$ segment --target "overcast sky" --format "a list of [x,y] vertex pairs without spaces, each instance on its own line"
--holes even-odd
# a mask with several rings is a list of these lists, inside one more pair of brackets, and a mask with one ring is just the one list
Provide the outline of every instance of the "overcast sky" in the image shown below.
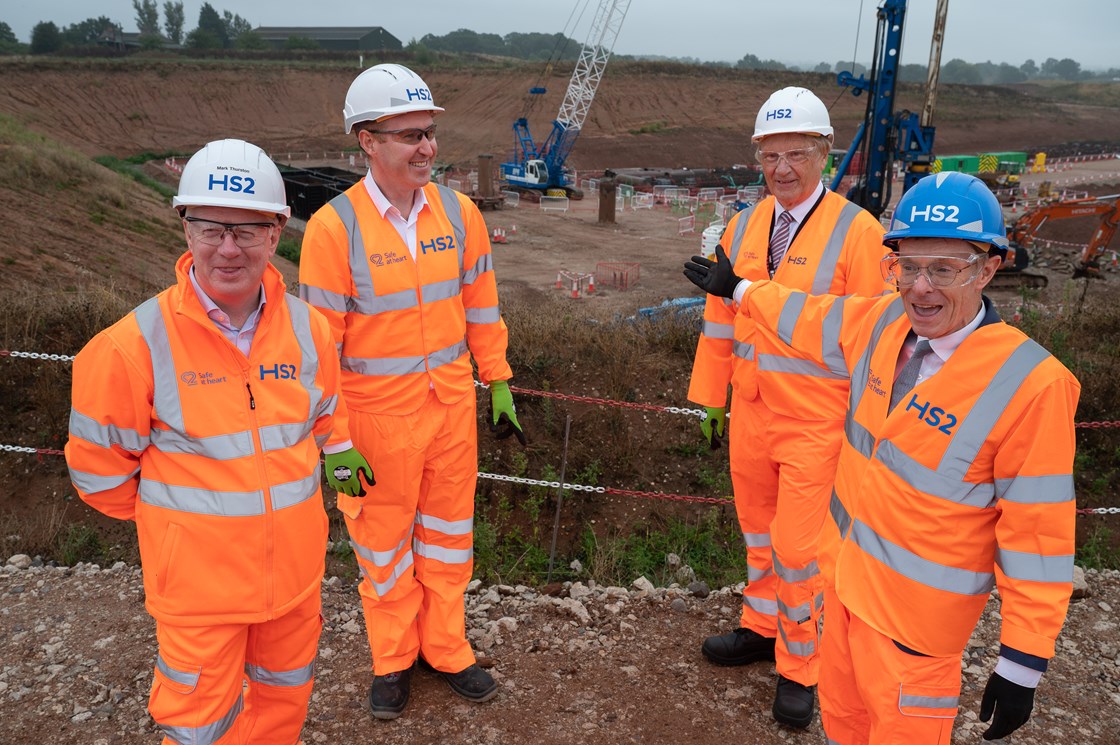
[[[875,29],[877,0],[633,0],[614,49],[617,53],[737,61],[747,53],[795,66],[852,59],[858,38],[857,62],[869,64]],[[462,28],[491,33],[568,31],[568,36],[585,41],[598,0],[422,0],[418,3],[402,0],[211,0],[211,6],[243,15],[253,26],[318,26],[331,25],[382,26],[404,43],[429,33],[439,35]],[[1120,20],[1120,1],[1107,0],[950,0],[942,62],[958,57],[969,62],[1006,62],[1017,66],[1027,59],[1072,58],[1088,69],[1120,68],[1120,44],[1116,43]],[[129,31],[137,30],[132,0],[41,0],[37,2],[6,2],[0,12],[0,20],[8,23],[21,41],[29,41],[32,27],[39,21],[54,21],[60,28],[93,16],[106,15]],[[903,63],[927,63],[929,43],[936,0],[910,0],[903,47]],[[185,0],[186,29],[194,29],[203,0]],[[567,25],[574,8],[591,5],[574,31]]]

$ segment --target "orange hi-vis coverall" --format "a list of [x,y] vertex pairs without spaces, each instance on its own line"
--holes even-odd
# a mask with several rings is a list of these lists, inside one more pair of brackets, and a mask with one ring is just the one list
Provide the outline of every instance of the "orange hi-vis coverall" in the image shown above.
[[[825,517],[840,443],[847,381],[788,347],[775,334],[735,311],[729,300],[708,295],[687,398],[703,406],[725,407],[729,380],[733,388],[729,437],[731,473],[737,512],[746,547],[748,583],[744,591],[741,626],[776,639],[776,668],[779,673],[806,686],[817,683],[817,622],[822,602],[816,559],[817,535]],[[878,295],[886,290],[879,267],[884,229],[868,212],[827,190],[794,235],[774,280],[814,293]],[[769,197],[732,218],[720,241],[739,276],[752,280],[768,278],[767,251],[776,208],[775,198]]]
[[327,316],[340,349],[343,393],[351,415],[351,433],[357,447],[369,456],[376,482],[362,501],[338,494],[362,574],[360,590],[376,676],[409,668],[419,653],[439,671],[458,672],[476,661],[465,636],[464,592],[473,568],[473,523],[477,462],[477,424],[472,355],[484,383],[512,377],[506,359],[507,329],[500,315],[488,233],[480,212],[467,197],[432,182],[422,188],[427,202],[418,214],[416,228],[417,252],[415,261],[397,230],[380,215],[363,181],[359,182],[315,213],[309,222],[301,250],[301,295]]
[[823,722],[831,743],[948,742],[959,693],[959,660],[994,585],[1000,590],[1002,623],[1000,660],[1041,674],[1052,655],[1067,609],[1073,573],[1075,505],[1072,472],[1075,444],[1073,420],[1081,386],[1071,373],[1035,341],[1002,322],[987,298],[981,325],[968,335],[935,375],[915,386],[891,413],[887,411],[899,353],[911,328],[900,297],[864,298],[812,297],[763,281],[748,288],[739,311],[787,338],[792,346],[852,381],[843,444],[829,513],[821,533],[820,566],[838,604],[826,604],[820,694]]
[[67,461],[73,483],[83,501],[109,516],[137,522],[147,608],[156,620],[159,651],[149,709],[170,743],[296,743],[306,715],[321,624],[319,609],[328,524],[320,488],[319,450],[349,440],[346,410],[340,396],[340,373],[328,323],[305,303],[285,293],[281,274],[269,264],[264,279],[265,302],[248,357],[222,335],[205,313],[190,280],[191,255],[187,252],[177,263],[178,282],[93,338],[75,358]]

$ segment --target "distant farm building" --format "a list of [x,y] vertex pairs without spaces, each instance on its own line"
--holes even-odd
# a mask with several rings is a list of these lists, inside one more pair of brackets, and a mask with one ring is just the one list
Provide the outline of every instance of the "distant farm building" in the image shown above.
[[276,49],[285,48],[291,39],[303,40],[308,39],[316,42],[320,49],[336,51],[389,51],[402,49],[401,41],[381,27],[267,27],[261,26],[252,31]]

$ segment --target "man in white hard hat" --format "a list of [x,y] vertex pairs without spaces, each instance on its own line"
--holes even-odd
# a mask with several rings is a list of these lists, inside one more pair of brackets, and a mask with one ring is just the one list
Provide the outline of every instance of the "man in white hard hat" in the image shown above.
[[[747,579],[738,629],[705,639],[701,648],[705,658],[718,665],[739,665],[775,659],[779,679],[772,712],[777,721],[800,729],[811,724],[819,665],[817,624],[822,602],[822,587],[816,561],[817,537],[825,517],[840,446],[848,381],[786,346],[782,335],[758,326],[722,298],[708,296],[688,397],[708,410],[701,431],[714,448],[723,434],[728,388],[731,383],[730,464],[737,513],[746,546]],[[834,136],[826,106],[807,88],[790,87],[774,92],[759,110],[752,139],[770,196],[733,217],[719,242],[742,277],[773,280],[813,294],[878,296],[886,288],[880,273],[883,228],[872,215],[822,186],[821,176]]]
[[157,621],[158,655],[148,710],[170,743],[231,742],[272,745],[296,743],[306,716],[321,625],[320,598],[328,525],[320,488],[319,450],[325,449],[330,486],[360,495],[359,471],[370,477],[368,464],[349,441],[346,408],[339,395],[340,371],[327,321],[307,304],[285,293],[281,275],[269,262],[289,213],[280,172],[263,151],[248,142],[230,139],[209,143],[186,163],[173,204],[182,219],[188,250],[176,263],[177,284],[143,304],[89,342],[75,359],[67,461],[78,496],[100,512],[137,523],[147,609]]
[[361,73],[348,89],[344,110],[345,132],[354,133],[370,167],[365,178],[315,213],[308,224],[301,251],[301,296],[325,313],[341,355],[343,392],[350,411],[353,440],[372,457],[378,481],[362,503],[340,493],[339,499],[362,575],[360,591],[372,656],[373,677],[367,700],[372,715],[380,720],[398,718],[408,703],[412,668],[418,658],[439,672],[455,692],[474,703],[490,700],[498,691],[492,676],[478,666],[465,634],[464,592],[472,574],[474,497],[477,473],[477,418],[472,358],[491,395],[491,426],[499,437],[514,435],[525,444],[507,380],[513,375],[506,360],[507,330],[501,317],[487,229],[479,211],[466,196],[429,181],[437,152],[435,114],[442,112],[426,83],[412,69],[383,63]]

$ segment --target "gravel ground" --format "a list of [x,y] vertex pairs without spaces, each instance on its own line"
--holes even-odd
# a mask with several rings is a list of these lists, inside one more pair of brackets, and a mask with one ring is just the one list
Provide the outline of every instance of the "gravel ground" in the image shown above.
[[[698,650],[704,636],[737,624],[739,587],[709,591],[701,584],[655,588],[642,578],[626,589],[578,583],[552,586],[552,595],[524,586],[472,586],[468,595],[468,632],[483,664],[489,666],[502,688],[499,697],[481,706],[460,700],[434,674],[416,672],[409,710],[394,722],[373,721],[363,707],[369,680],[368,651],[355,584],[334,577],[324,580],[324,624],[315,691],[303,735],[307,743],[350,742],[355,738],[386,743],[660,743],[664,742],[817,743],[824,741],[818,718],[806,733],[775,725],[769,713],[776,677],[764,663],[744,668],[719,668],[705,663]],[[158,742],[159,736],[145,710],[155,652],[154,625],[144,608],[141,571],[120,563],[107,570],[91,565],[51,568],[22,555],[10,558],[0,576],[0,743],[86,743],[108,745]],[[1088,572],[1084,574],[1083,596],[1074,600],[1054,659],[1038,692],[1033,719],[1006,741],[1021,745],[1051,743],[1120,743],[1120,626],[1115,608],[1120,607],[1120,571]],[[979,698],[998,649],[998,599],[993,597],[962,659],[963,689],[954,742],[980,742]]]

